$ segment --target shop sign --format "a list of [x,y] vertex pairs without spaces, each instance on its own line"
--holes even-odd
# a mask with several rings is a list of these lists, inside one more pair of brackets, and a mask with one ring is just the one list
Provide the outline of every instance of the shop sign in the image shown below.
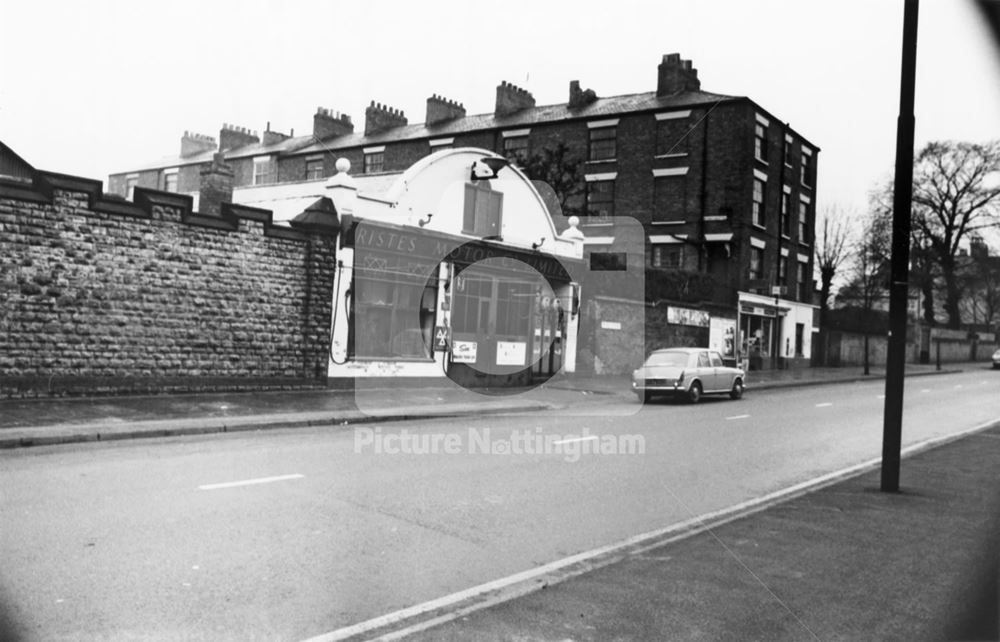
[[477,359],[477,342],[471,341],[461,341],[457,340],[453,342],[452,353],[452,362],[457,363],[475,363]]
[[511,365],[520,366],[525,365],[526,349],[527,345],[526,342],[515,342],[497,341],[497,350],[496,365]]
[[667,310],[668,323],[675,324],[702,327],[709,327],[710,323],[710,316],[707,311],[675,307],[670,306]]
[[[512,252],[512,248],[499,247],[468,241],[459,237],[451,238],[423,233],[412,233],[407,230],[383,227],[367,221],[360,221],[354,228],[348,242],[362,256],[369,254],[383,260],[386,254],[410,258],[410,262],[397,261],[396,265],[386,266],[394,270],[401,269],[421,275],[432,267],[445,260],[454,262],[460,269],[488,259],[500,259],[498,267],[522,272],[524,263],[547,278],[569,281],[569,276],[562,262],[555,257],[536,253]],[[362,266],[376,271],[379,266]]]
[[612,321],[601,321],[601,329],[617,330],[621,330],[622,327],[620,322]]

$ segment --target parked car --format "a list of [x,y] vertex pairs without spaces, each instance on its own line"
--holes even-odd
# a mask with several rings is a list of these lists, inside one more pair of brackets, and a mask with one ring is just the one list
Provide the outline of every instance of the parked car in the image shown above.
[[656,395],[683,398],[692,403],[697,403],[704,394],[727,394],[733,399],[740,399],[744,392],[745,373],[742,369],[726,366],[719,352],[702,348],[669,348],[654,351],[648,356],[643,365],[632,373],[632,389],[640,401],[647,401]]
[[992,365],[994,369],[1000,369],[1000,349],[999,349],[993,353],[992,358]]

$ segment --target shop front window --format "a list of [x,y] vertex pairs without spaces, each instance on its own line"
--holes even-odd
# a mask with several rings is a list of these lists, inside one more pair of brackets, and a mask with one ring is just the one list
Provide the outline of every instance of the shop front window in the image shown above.
[[763,361],[769,358],[771,353],[771,338],[773,318],[753,315],[745,315],[741,321],[741,339],[743,355],[749,359],[752,368],[756,369],[760,367]]
[[433,286],[362,277],[355,280],[355,326],[354,356],[364,358],[431,358],[431,339],[436,301],[436,293]]

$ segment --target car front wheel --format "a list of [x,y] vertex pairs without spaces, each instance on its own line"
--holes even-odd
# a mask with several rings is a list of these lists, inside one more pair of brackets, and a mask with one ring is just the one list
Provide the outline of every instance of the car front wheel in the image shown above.
[[741,379],[737,378],[734,382],[730,394],[731,399],[738,400],[742,398],[744,392],[744,388],[743,383]]
[[700,401],[702,394],[702,388],[700,383],[696,381],[692,383],[691,387],[688,392],[688,401],[693,404],[697,403]]

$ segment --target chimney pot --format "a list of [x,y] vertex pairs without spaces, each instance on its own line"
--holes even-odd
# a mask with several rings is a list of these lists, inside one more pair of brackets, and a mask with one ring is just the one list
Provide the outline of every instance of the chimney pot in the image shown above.
[[353,127],[349,116],[336,111],[330,108],[323,108],[321,107],[314,116],[313,121],[313,137],[321,140],[329,138],[343,136],[353,132]]
[[669,96],[688,91],[700,91],[700,84],[697,75],[697,70],[693,68],[691,60],[682,60],[679,53],[665,54],[658,67],[657,96]]
[[535,106],[535,100],[530,92],[505,81],[503,81],[497,87],[496,93],[495,116],[505,116]]
[[402,110],[396,109],[390,106],[372,101],[372,105],[366,109],[365,118],[365,136],[369,135],[397,127],[404,126],[408,122]]

